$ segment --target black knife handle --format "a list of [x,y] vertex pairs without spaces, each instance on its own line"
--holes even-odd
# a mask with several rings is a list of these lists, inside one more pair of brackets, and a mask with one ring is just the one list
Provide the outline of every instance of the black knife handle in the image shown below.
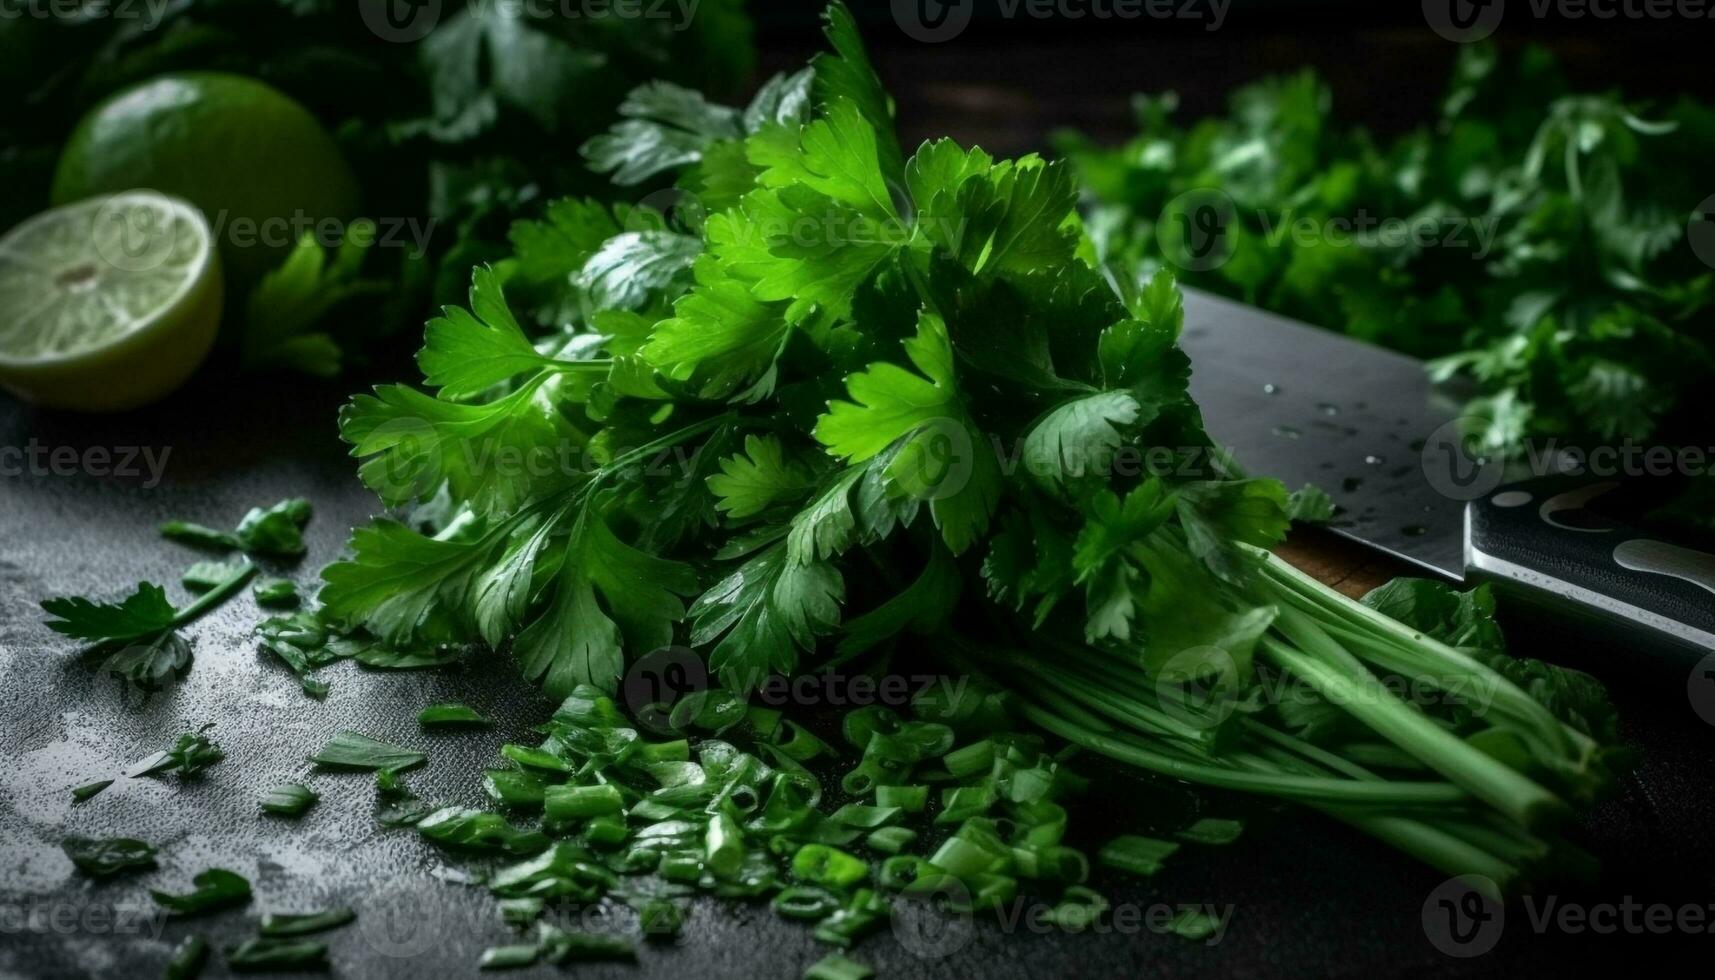
[[1493,582],[1498,588],[1573,620],[1572,625],[1606,626],[1625,645],[1667,654],[1688,664],[1715,650],[1715,555],[1669,542],[1595,513],[1586,505],[1618,488],[1619,483],[1547,477],[1508,486],[1468,504],[1466,519],[1466,565],[1472,578]]

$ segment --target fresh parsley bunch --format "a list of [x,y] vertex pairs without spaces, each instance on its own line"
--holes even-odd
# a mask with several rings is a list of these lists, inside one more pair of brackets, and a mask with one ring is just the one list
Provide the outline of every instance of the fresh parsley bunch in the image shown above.
[[[1393,141],[1336,122],[1328,87],[1310,71],[1260,82],[1233,94],[1230,115],[1186,126],[1173,122],[1174,96],[1138,99],[1139,135],[1120,149],[1104,149],[1072,134],[1059,143],[1097,202],[1090,224],[1102,255],[1147,274],[1166,262],[1192,284],[1427,359],[1436,380],[1463,377],[1478,389],[1467,415],[1480,421],[1481,444],[1489,451],[1516,452],[1527,438],[1602,444],[1628,439],[1699,445],[1715,420],[1697,392],[1715,366],[1715,249],[1700,257],[1688,237],[1710,192],[1701,163],[1715,150],[1715,111],[1688,98],[1647,112],[1615,96],[1572,93],[1545,51],[1528,49],[1514,66],[1502,66],[1493,47],[1467,45],[1462,51],[1439,117]],[[1197,262],[1175,231],[1195,207],[1212,202],[1221,213],[1219,253]]]
[[[1511,884],[1562,850],[1553,822],[1607,785],[1610,735],[1602,694],[1544,666],[1528,691],[1478,655],[1429,637],[1442,623],[1410,626],[1332,593],[1267,554],[1288,528],[1288,495],[1276,481],[1241,478],[1213,448],[1186,388],[1192,366],[1177,346],[1184,313],[1171,275],[1135,282],[1103,272],[1079,218],[1070,168],[1032,156],[1007,161],[941,139],[904,153],[891,108],[844,5],[826,15],[831,48],[803,72],[771,80],[745,109],[720,107],[672,84],[652,83],[627,97],[621,124],[586,148],[594,163],[629,180],[676,172],[676,189],[629,208],[568,199],[513,229],[514,258],[475,270],[468,304],[429,322],[419,362],[427,389],[392,384],[352,400],[339,421],[368,485],[410,520],[383,519],[355,532],[349,557],[325,570],[321,616],[396,645],[473,640],[511,655],[552,696],[616,688],[628,658],[678,640],[700,649],[727,690],[869,654],[934,650],[958,669],[992,675],[1014,688],[1028,720],[1073,743],[1161,775],[1312,804],[1438,866]],[[1475,683],[1487,700],[1411,706],[1386,690],[1382,676],[1455,692]],[[1395,604],[1404,616],[1446,599],[1466,626],[1487,616],[1481,604],[1426,584]],[[1304,686],[1310,704],[1269,702],[1263,682],[1274,675]]]

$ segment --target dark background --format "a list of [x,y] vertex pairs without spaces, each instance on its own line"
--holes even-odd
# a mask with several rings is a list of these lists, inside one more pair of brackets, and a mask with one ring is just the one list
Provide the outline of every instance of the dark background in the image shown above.
[[[345,394],[367,383],[253,382],[212,375],[158,407],[117,419],[86,420],[34,411],[0,395],[0,445],[173,447],[165,484],[87,477],[0,476],[0,907],[147,903],[146,886],[185,889],[193,873],[216,863],[251,876],[258,894],[252,910],[168,927],[163,939],[14,931],[0,936],[0,974],[58,976],[154,974],[172,943],[195,926],[220,946],[240,940],[256,912],[352,903],[360,925],[329,935],[336,974],[354,977],[468,975],[481,948],[508,939],[485,892],[445,880],[459,866],[410,834],[375,828],[367,776],[313,774],[302,758],[343,726],[430,749],[432,763],[409,780],[426,799],[480,805],[474,774],[551,709],[503,664],[479,658],[445,673],[388,675],[336,667],[329,701],[318,706],[246,636],[258,614],[244,598],[195,628],[197,663],[180,688],[140,704],[69,658],[69,646],[41,627],[40,598],[79,592],[109,598],[143,577],[172,583],[192,556],[155,536],[154,524],[171,517],[227,526],[251,506],[303,494],[317,503],[310,556],[286,571],[306,586],[341,547],[346,529],[375,511],[334,434],[333,415]],[[1234,3],[1220,32],[1174,21],[1008,20],[979,0],[973,24],[957,41],[923,45],[896,29],[887,2],[857,3],[878,69],[896,96],[906,144],[942,134],[1008,154],[1043,148],[1049,131],[1072,126],[1116,142],[1130,133],[1130,94],[1177,89],[1185,119],[1220,110],[1229,89],[1260,76],[1314,65],[1332,85],[1338,116],[1393,131],[1431,114],[1457,49],[1427,29],[1418,3]],[[1637,969],[1673,952],[1709,955],[1715,936],[1533,935],[1524,906],[1513,905],[1496,951],[1467,960],[1444,957],[1426,939],[1421,910],[1442,876],[1319,818],[1261,813],[1237,846],[1188,854],[1147,884],[1100,875],[1094,884],[1118,903],[1210,902],[1237,906],[1225,940],[1212,949],[1164,935],[1009,935],[990,925],[947,959],[919,959],[884,932],[854,954],[891,977],[1216,976],[1569,976]],[[1610,683],[1642,761],[1617,798],[1593,813],[1578,838],[1603,858],[1607,877],[1589,890],[1555,892],[1555,901],[1709,904],[1715,899],[1715,853],[1708,827],[1715,805],[1715,733],[1690,709],[1683,679],[1639,670],[1623,650],[1591,649],[1515,624],[1518,651],[1592,664]],[[1495,39],[1504,49],[1538,41],[1554,49],[1577,86],[1651,98],[1715,90],[1707,56],[1714,23],[1538,22],[1515,0]],[[702,900],[695,906],[682,946],[645,950],[641,967],[578,968],[597,976],[795,976],[826,949],[763,908]],[[230,755],[198,782],[123,780],[86,806],[70,806],[69,788],[110,775],[208,720]],[[1088,847],[1182,808],[1178,794],[1113,777],[1089,761],[1097,791],[1073,812],[1075,842]],[[141,836],[163,846],[160,873],[94,885],[72,874],[57,845],[64,833]],[[765,71],[796,67],[820,48],[817,2],[756,2]],[[411,720],[424,702],[462,699],[504,723],[478,735],[422,737]],[[279,825],[254,815],[254,800],[273,783],[307,778],[325,797],[299,825]],[[373,380],[403,377],[404,361],[376,366]],[[596,927],[630,929],[627,912],[611,911]],[[1236,811],[1214,799],[1211,815]]]

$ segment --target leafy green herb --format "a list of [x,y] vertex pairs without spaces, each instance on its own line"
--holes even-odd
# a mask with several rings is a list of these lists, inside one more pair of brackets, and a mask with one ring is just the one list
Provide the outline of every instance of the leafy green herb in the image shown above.
[[[830,747],[780,719],[758,718],[775,735],[750,758],[789,782],[731,776],[732,752],[658,748],[603,714],[631,656],[680,640],[701,651],[724,692],[683,699],[666,719],[679,730],[742,731],[746,695],[775,675],[888,654],[910,632],[953,674],[986,678],[968,709],[940,703],[945,720],[892,728],[871,712],[852,726],[869,734],[839,788],[865,800],[879,786],[937,785],[944,805],[935,820],[955,833],[929,861],[903,854],[882,863],[879,883],[917,889],[956,873],[979,907],[1007,902],[1025,881],[1075,885],[1089,862],[1059,841],[1077,780],[1039,746],[995,726],[1010,718],[1154,776],[1316,807],[1451,874],[1480,874],[1510,888],[1565,849],[1545,827],[1610,790],[1621,759],[1611,735],[1579,728],[1580,687],[1465,654],[1310,580],[1270,553],[1290,529],[1291,497],[1279,482],[1240,475],[1203,430],[1180,349],[1186,310],[1171,274],[1113,275],[1095,266],[1101,228],[1080,218],[1071,167],[1032,156],[1007,161],[942,140],[905,152],[849,11],[836,2],[826,16],[830,45],[806,82],[774,81],[759,107],[726,111],[659,85],[636,93],[626,121],[590,151],[627,178],[678,170],[679,217],[571,201],[515,235],[518,256],[473,271],[467,305],[430,322],[419,364],[426,388],[393,384],[353,399],[339,420],[366,482],[389,507],[425,506],[417,525],[382,519],[354,533],[348,558],[324,570],[321,615],[334,630],[365,631],[391,647],[466,643],[511,652],[525,675],[564,703],[541,747],[509,746],[502,753],[535,778],[495,785],[542,790],[545,810],[593,785],[617,786],[632,834],[600,830],[622,863],[657,868],[670,884],[761,895],[780,874],[753,844],[773,840],[801,878],[854,889],[873,869],[844,851],[867,831],[818,813],[803,762]],[[561,843],[531,881],[581,894],[600,890]],[[1493,700],[1406,704],[1390,682],[1496,691]],[[480,839],[501,820],[454,809],[435,825]],[[1114,458],[1188,449],[1189,465],[1124,467]],[[1393,754],[1383,774],[1365,765],[1380,744]],[[1276,678],[1306,694],[1275,705]],[[1208,148],[1223,164],[1249,155]]]
[[413,825],[431,813],[435,808],[415,796],[394,769],[381,769],[376,772],[377,796],[377,821],[385,827],[399,827]]
[[[1095,251],[1128,276],[1167,262],[1188,266],[1187,282],[1434,361],[1432,378],[1462,377],[1480,392],[1465,411],[1481,453],[1518,452],[1528,437],[1586,444],[1653,437],[1694,444],[1713,420],[1697,390],[1715,362],[1715,282],[1689,246],[1688,205],[1708,194],[1693,163],[1715,149],[1715,111],[1688,98],[1645,111],[1615,95],[1573,93],[1545,51],[1529,49],[1505,63],[1492,45],[1463,46],[1440,115],[1399,138],[1384,140],[1337,122],[1327,85],[1310,71],[1264,80],[1233,93],[1230,114],[1187,126],[1173,122],[1174,95],[1138,100],[1139,135],[1123,148],[1107,151],[1071,135],[1059,142],[1101,204],[1090,219]],[[1217,230],[1215,262],[1187,262],[1177,232],[1199,200],[1226,214]]]
[[399,771],[416,767],[426,762],[426,756],[420,752],[398,746],[350,731],[340,731],[323,748],[310,757],[311,761],[332,768]]
[[296,585],[288,579],[268,579],[257,583],[253,590],[254,597],[259,605],[266,608],[288,608],[298,605],[299,599]]
[[1215,818],[1201,818],[1189,827],[1177,831],[1173,834],[1179,840],[1197,844],[1220,845],[1232,843],[1239,838],[1243,830],[1242,822],[1235,820]]
[[241,549],[249,554],[290,559],[301,555],[306,551],[301,532],[312,517],[312,507],[305,499],[290,499],[268,508],[253,508],[241,521],[235,533]]
[[344,354],[340,343],[328,333],[318,330],[333,309],[355,300],[385,296],[395,288],[389,280],[362,277],[363,264],[377,238],[376,224],[362,219],[348,225],[331,261],[314,233],[306,233],[279,267],[265,275],[249,295],[240,348],[240,365],[247,370],[269,369],[294,371],[321,377],[335,377],[342,371]]
[[283,784],[270,789],[261,801],[260,807],[263,812],[273,815],[295,819],[301,816],[319,800],[319,795],[306,786],[299,784]]
[[155,848],[145,842],[128,838],[96,839],[73,837],[63,841],[62,849],[80,871],[93,878],[108,878],[128,871],[155,868]]
[[191,664],[190,646],[176,630],[197,620],[242,588],[256,570],[248,563],[222,567],[224,572],[209,584],[209,590],[183,610],[173,607],[160,586],[145,582],[120,603],[98,603],[79,597],[45,600],[41,607],[53,617],[46,625],[55,632],[88,642],[84,656],[107,654],[102,669],[144,692],[153,692],[186,672]]
[[419,713],[418,720],[423,727],[446,726],[487,726],[491,723],[477,711],[465,705],[457,703],[438,703],[426,707]]
[[80,803],[85,802],[100,793],[113,783],[114,779],[105,779],[78,786],[71,791],[75,802]]
[[261,937],[248,939],[239,945],[227,950],[226,963],[233,971],[248,972],[324,971],[328,969],[326,944],[317,941],[298,939],[281,939]]
[[199,874],[193,879],[196,889],[188,894],[178,895],[151,889],[151,894],[156,903],[178,917],[194,917],[249,903],[252,892],[248,880],[229,870],[213,868]]
[[172,746],[142,759],[126,772],[127,776],[161,775],[175,771],[182,779],[195,777],[224,758],[224,750],[205,733],[215,726],[211,723],[193,732],[181,734]]
[[282,913],[266,913],[261,920],[258,932],[264,937],[275,938],[303,936],[342,927],[355,920],[356,914],[351,909],[341,907],[300,914]]
[[516,944],[489,948],[484,950],[479,959],[478,968],[482,970],[500,970],[524,968],[535,964],[540,955],[540,948],[535,944]]

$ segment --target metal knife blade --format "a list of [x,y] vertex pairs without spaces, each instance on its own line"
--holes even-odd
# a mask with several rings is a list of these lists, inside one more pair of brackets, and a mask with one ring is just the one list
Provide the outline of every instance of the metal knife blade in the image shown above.
[[1181,343],[1193,360],[1192,393],[1203,409],[1207,429],[1252,474],[1276,477],[1295,489],[1309,482],[1327,491],[1342,509],[1330,529],[1452,580],[1464,579],[1464,501],[1439,490],[1432,475],[1439,460],[1425,460],[1424,446],[1458,417],[1459,402],[1433,389],[1419,360],[1194,289],[1185,289],[1186,328]]

